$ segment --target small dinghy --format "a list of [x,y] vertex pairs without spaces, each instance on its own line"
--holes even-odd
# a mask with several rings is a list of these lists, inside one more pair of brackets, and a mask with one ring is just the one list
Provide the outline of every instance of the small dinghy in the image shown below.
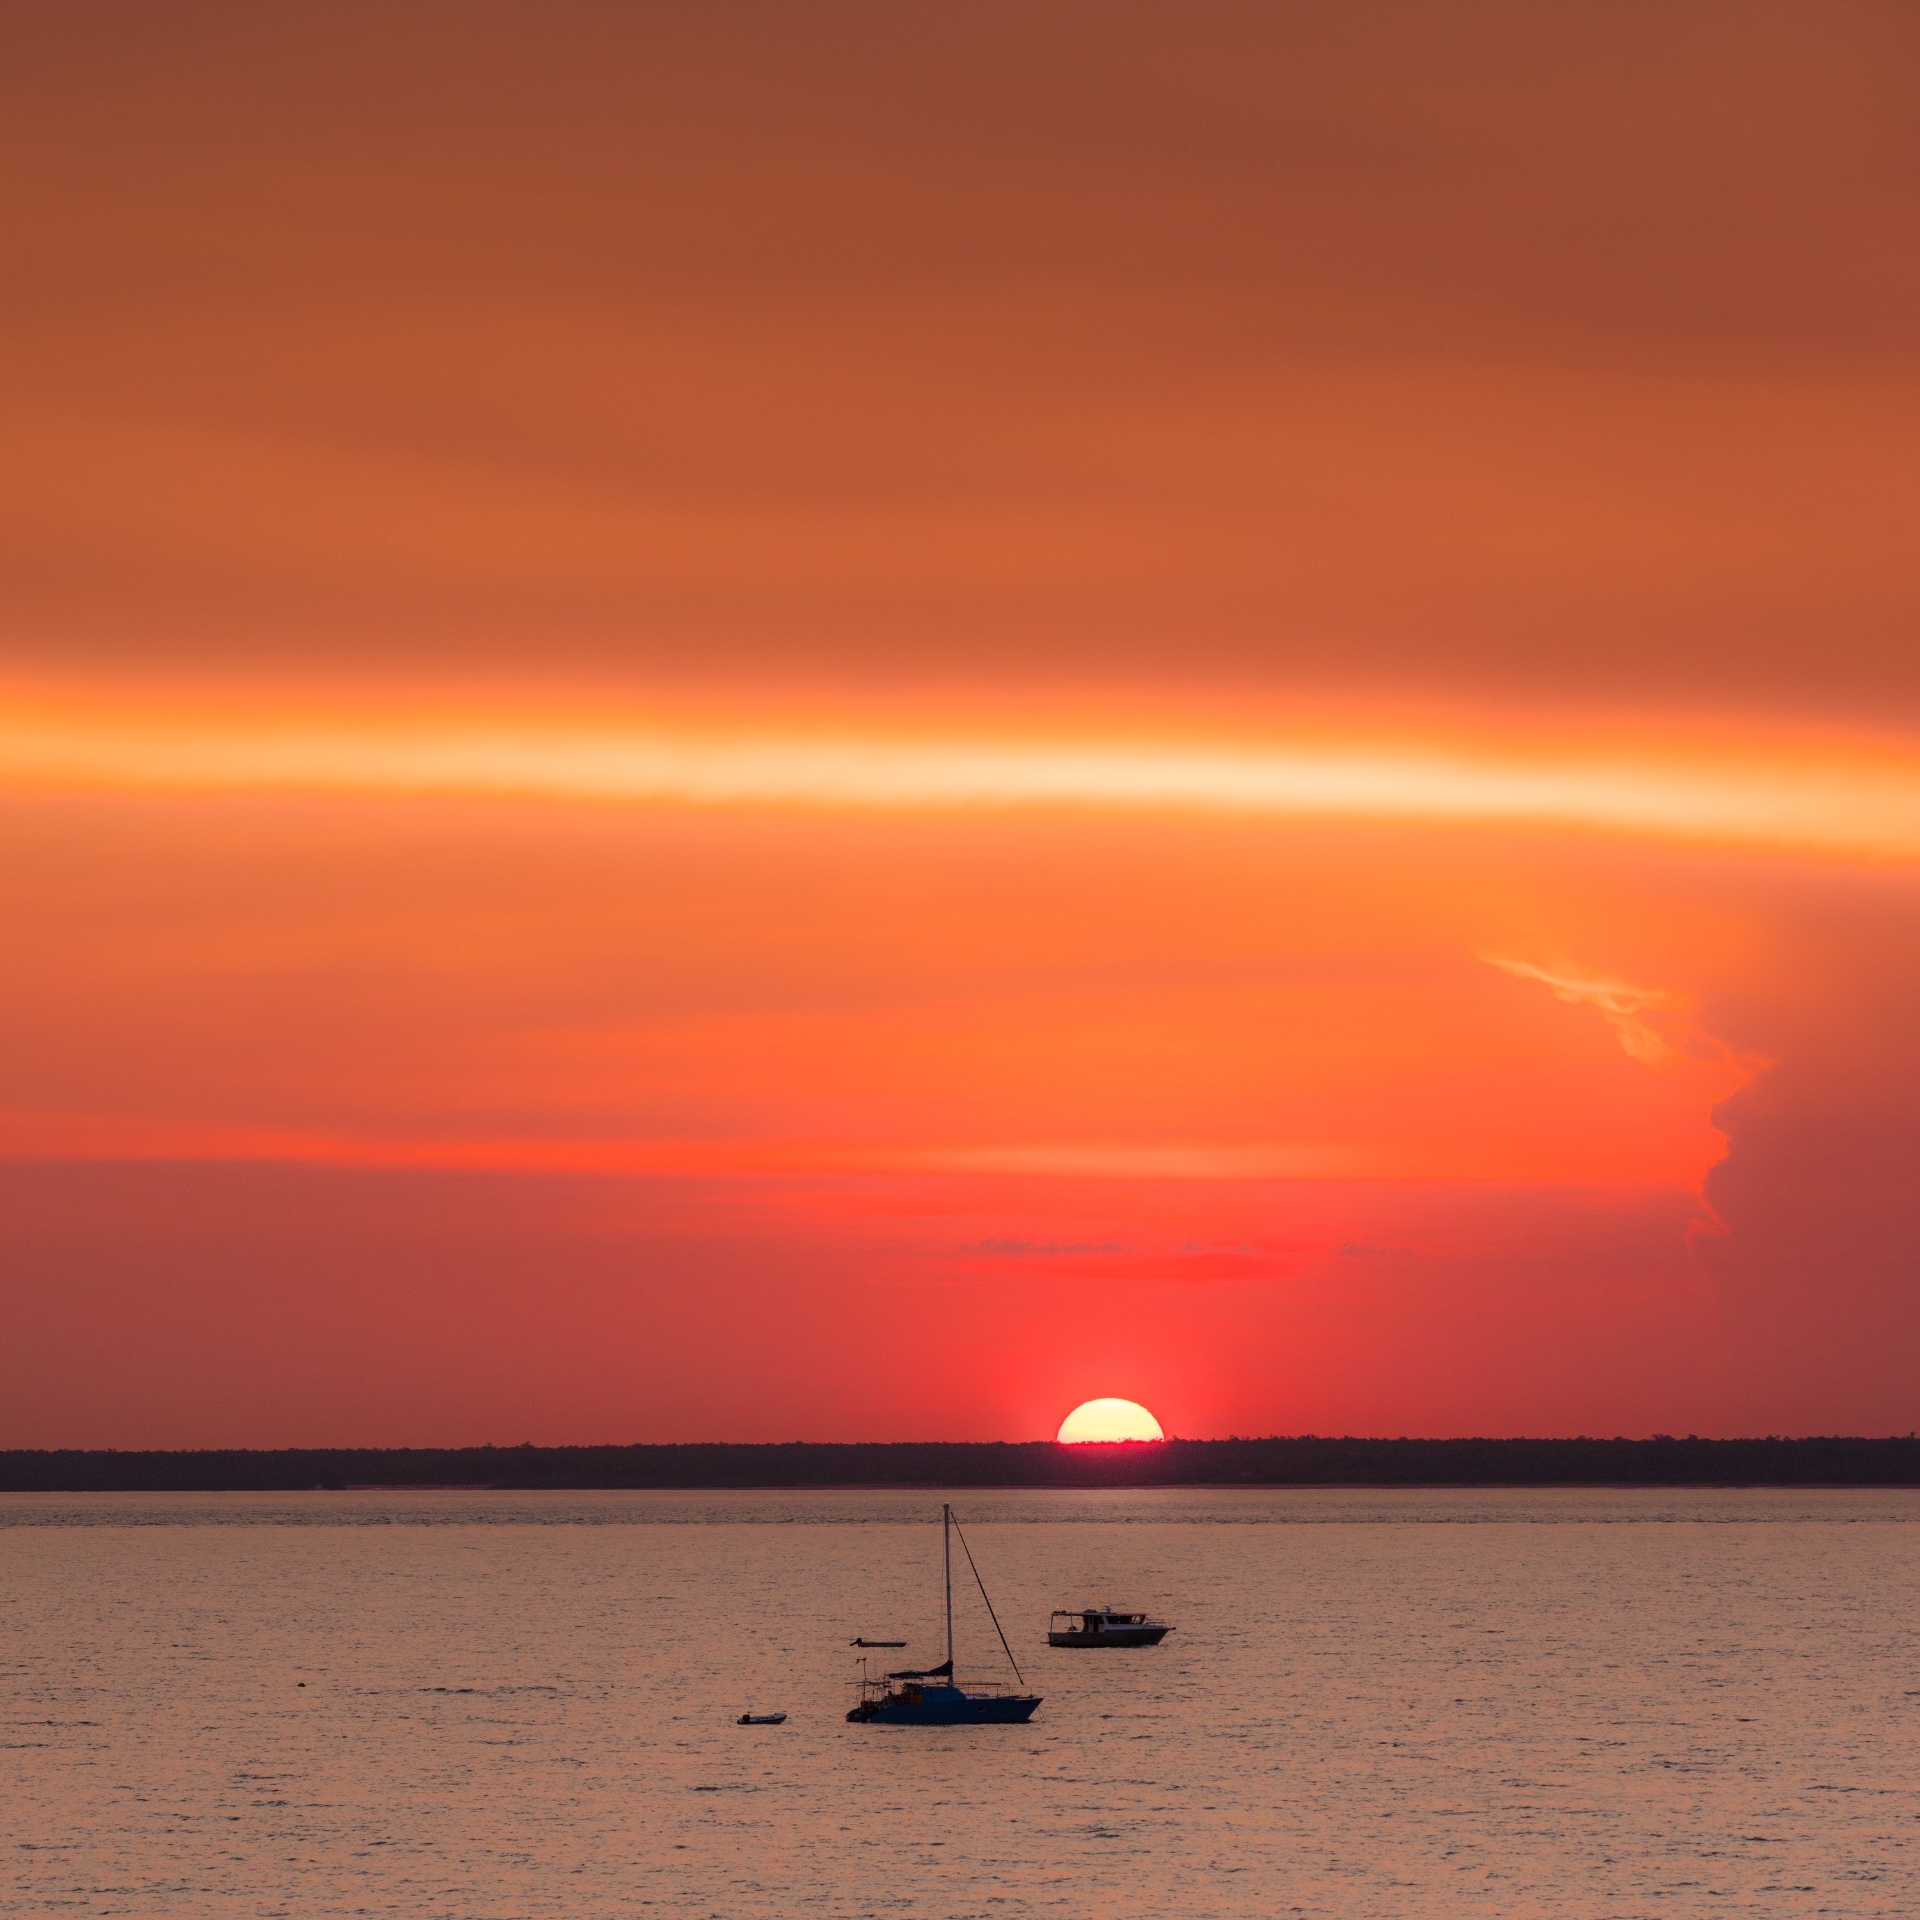
[[764,1714],[742,1713],[736,1724],[746,1726],[779,1725],[784,1724],[788,1717],[785,1711]]
[[1048,1644],[1060,1648],[1156,1646],[1173,1628],[1143,1613],[1123,1612],[1109,1607],[1055,1612],[1049,1622]]

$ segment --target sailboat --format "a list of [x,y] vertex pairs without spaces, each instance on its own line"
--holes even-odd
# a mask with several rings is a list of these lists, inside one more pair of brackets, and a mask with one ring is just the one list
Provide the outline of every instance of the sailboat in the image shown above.
[[[1041,1703],[1041,1697],[1026,1691],[1023,1678],[950,1505],[943,1502],[943,1569],[945,1588],[946,1659],[933,1668],[894,1671],[878,1677],[861,1676],[859,1700],[847,1716],[848,1721],[909,1725],[958,1725],[1027,1722]],[[954,1676],[951,1541],[957,1534],[1015,1676],[1017,1688],[975,1683],[962,1688]]]

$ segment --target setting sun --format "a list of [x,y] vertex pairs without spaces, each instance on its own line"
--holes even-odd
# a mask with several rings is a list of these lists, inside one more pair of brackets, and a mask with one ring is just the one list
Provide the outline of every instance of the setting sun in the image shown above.
[[1160,1441],[1165,1437],[1159,1421],[1146,1408],[1129,1400],[1109,1397],[1091,1400],[1076,1407],[1061,1424],[1056,1437],[1059,1443],[1071,1444],[1124,1441]]

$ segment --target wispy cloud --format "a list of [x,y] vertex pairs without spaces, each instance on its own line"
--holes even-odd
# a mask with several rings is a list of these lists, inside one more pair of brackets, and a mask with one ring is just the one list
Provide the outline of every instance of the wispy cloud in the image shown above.
[[1511,976],[1544,984],[1557,999],[1572,1005],[1590,1007],[1603,1017],[1630,1056],[1649,1065],[1664,1065],[1675,1056],[1674,1046],[1649,1016],[1670,1016],[1684,1009],[1676,997],[1664,990],[1638,986],[1620,979],[1558,970],[1490,953],[1479,957]]
[[1127,1251],[1122,1243],[1115,1241],[1045,1241],[1000,1237],[992,1237],[962,1245],[961,1253],[1001,1258],[1013,1258],[1117,1255]]
[[893,1156],[893,1164],[932,1171],[1120,1179],[1231,1180],[1256,1179],[1328,1179],[1359,1176],[1374,1170],[1370,1156],[1349,1150],[1301,1146],[1194,1143],[1137,1144],[1090,1142],[997,1145],[909,1151]]
[[[1370,1161],[1354,1152],[1305,1147],[1219,1145],[1202,1142],[1149,1145],[1085,1143],[928,1148],[814,1141],[585,1136],[435,1135],[228,1124],[113,1114],[53,1113],[0,1109],[0,1159],[267,1161],[362,1167],[597,1174],[668,1178],[729,1178],[858,1173],[1004,1174],[1127,1180],[1330,1179],[1372,1172]],[[1034,1247],[1012,1240],[984,1240],[976,1250],[989,1253],[1117,1251],[1103,1247]]]

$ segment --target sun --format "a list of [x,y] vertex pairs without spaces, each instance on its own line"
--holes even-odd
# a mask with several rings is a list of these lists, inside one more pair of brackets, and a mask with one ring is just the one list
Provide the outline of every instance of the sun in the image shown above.
[[1133,1401],[1110,1397],[1090,1400],[1076,1407],[1061,1424],[1056,1437],[1059,1442],[1069,1444],[1123,1441],[1159,1441],[1165,1438],[1161,1425],[1150,1411]]

